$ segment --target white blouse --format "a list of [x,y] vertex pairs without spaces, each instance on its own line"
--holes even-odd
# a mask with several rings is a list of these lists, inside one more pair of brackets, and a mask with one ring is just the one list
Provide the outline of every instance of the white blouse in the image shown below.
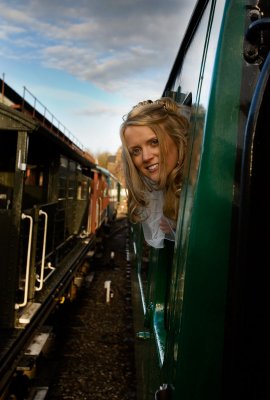
[[[149,193],[148,201],[149,203],[144,212],[146,219],[142,223],[145,241],[151,246],[155,248],[164,248],[164,239],[174,241],[175,239],[174,221],[171,220],[163,215],[163,208],[164,200],[163,191],[159,190],[154,190]],[[160,228],[160,224],[161,218],[166,219],[172,231],[168,234],[163,232]]]

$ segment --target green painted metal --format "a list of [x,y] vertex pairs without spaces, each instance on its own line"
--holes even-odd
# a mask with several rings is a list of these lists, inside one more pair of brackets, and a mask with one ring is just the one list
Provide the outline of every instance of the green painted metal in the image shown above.
[[[215,60],[212,86],[208,106],[204,114],[203,145],[197,181],[193,189],[193,198],[192,211],[189,222],[189,236],[181,235],[176,260],[177,278],[182,275],[182,281],[177,285],[174,300],[174,325],[171,329],[170,359],[173,356],[174,364],[170,363],[169,368],[166,372],[167,383],[171,381],[175,389],[173,398],[185,400],[191,399],[210,400],[220,399],[222,395],[222,369],[227,279],[229,266],[231,218],[234,183],[235,163],[238,135],[238,123],[240,103],[241,76],[243,59],[242,55],[245,12],[243,1],[227,1]],[[200,91],[197,96],[197,114],[193,118],[199,120]],[[186,207],[188,207],[190,186],[186,190]],[[185,208],[181,213],[185,214]]]
[[[247,16],[246,2],[242,0],[214,0],[205,5],[204,14],[201,19],[202,23],[194,45],[198,58],[193,60],[188,53],[183,52],[183,65],[179,65],[179,70],[171,87],[167,88],[168,92],[184,92],[189,89],[185,80],[193,85],[191,90],[193,98],[188,159],[185,172],[185,182],[182,190],[175,246],[167,243],[164,249],[151,250],[146,291],[143,291],[145,311],[145,326],[149,329],[148,352],[144,359],[148,391],[141,400],[153,399],[155,390],[165,382],[171,389],[172,400],[222,400],[222,378],[228,275],[231,264],[231,256],[232,213],[236,187],[237,157],[239,137],[243,136],[245,121],[242,111],[246,104],[242,104],[243,85],[242,76],[245,62],[243,54],[245,25]],[[193,61],[192,79],[188,79],[184,61],[188,58]]]

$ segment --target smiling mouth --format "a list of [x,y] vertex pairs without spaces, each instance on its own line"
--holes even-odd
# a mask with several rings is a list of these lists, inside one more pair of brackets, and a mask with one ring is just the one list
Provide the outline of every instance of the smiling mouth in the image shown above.
[[147,170],[150,172],[153,172],[157,170],[159,165],[158,163],[151,165],[148,167],[147,166]]

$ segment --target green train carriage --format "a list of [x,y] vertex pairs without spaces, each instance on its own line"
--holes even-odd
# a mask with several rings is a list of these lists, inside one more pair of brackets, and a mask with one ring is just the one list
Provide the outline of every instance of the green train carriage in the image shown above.
[[138,338],[144,339],[136,343],[136,357],[138,380],[138,400],[161,399],[201,400],[238,399],[265,399],[270,397],[269,378],[269,317],[268,294],[269,290],[268,231],[269,213],[267,187],[269,180],[268,152],[269,146],[269,107],[270,85],[269,81],[270,63],[270,5],[268,1],[221,0],[217,1],[197,1],[163,94],[189,106],[191,111],[189,148],[185,166],[184,183],[181,194],[175,244],[167,242],[164,249],[151,249],[144,244],[139,226],[131,226],[138,280],[134,281],[136,312],[135,326]]

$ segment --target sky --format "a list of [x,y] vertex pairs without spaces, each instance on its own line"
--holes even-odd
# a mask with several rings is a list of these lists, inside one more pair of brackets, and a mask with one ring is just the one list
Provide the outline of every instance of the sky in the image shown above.
[[114,155],[120,146],[119,129],[124,115],[139,101],[161,97],[186,29],[188,17],[196,0],[31,0],[0,0],[0,74],[2,79],[22,96],[26,87],[26,98],[33,106],[34,96],[38,99],[37,107],[42,111],[43,106],[67,129],[68,135],[75,138],[75,142],[95,155],[106,152]]

